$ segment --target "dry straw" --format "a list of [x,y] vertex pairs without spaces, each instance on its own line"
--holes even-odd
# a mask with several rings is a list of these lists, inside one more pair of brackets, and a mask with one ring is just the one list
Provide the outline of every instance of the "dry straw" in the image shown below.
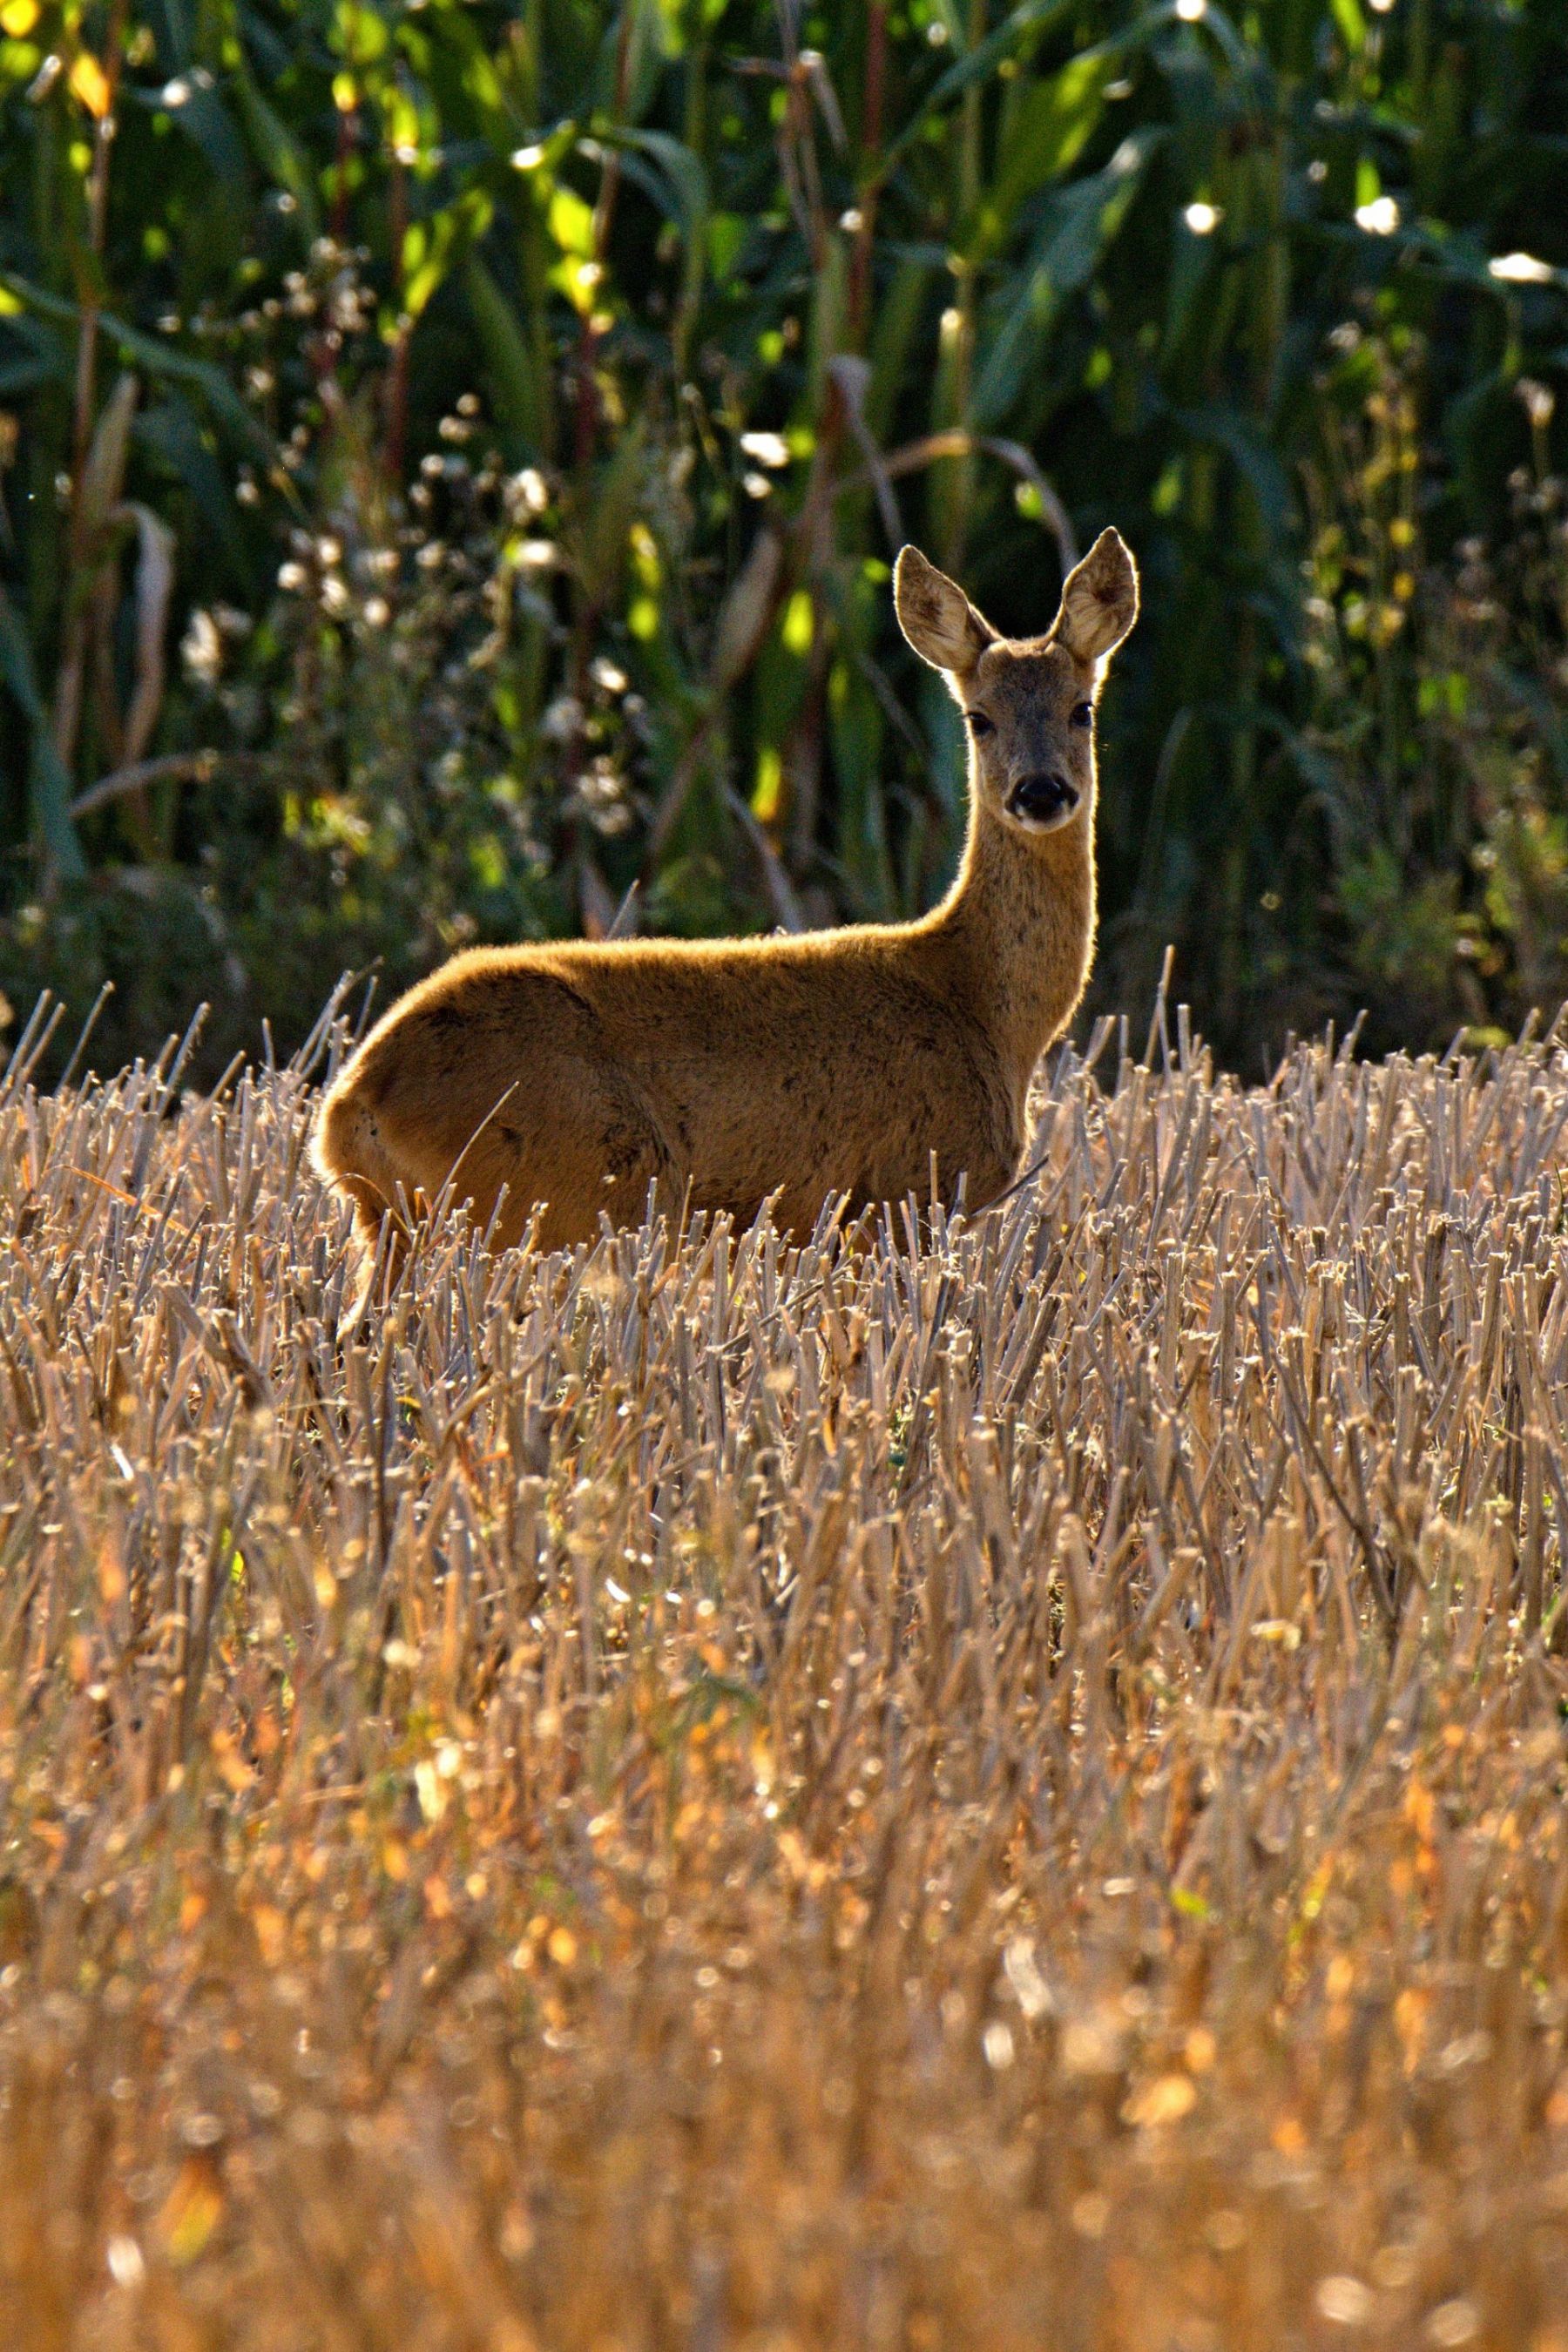
[[770,1230],[639,1231],[570,1258],[493,1257],[456,1224],[437,1229],[359,1342],[339,1347],[345,1218],[305,1173],[310,1058],[182,1099],[176,1059],[38,1096],[36,1023],[0,1091],[0,2331],[17,2347],[763,2347],[1420,2346],[1568,2347],[1568,1848],[1563,1822],[1567,1055],[1548,1039],[1486,1058],[1363,1065],[1326,1043],[1291,1049],[1266,1087],[1221,1079],[1163,1007],[1146,1059],[1062,1056],[1039,1096],[1034,1174],[974,1225],[900,1211],[790,1249]]

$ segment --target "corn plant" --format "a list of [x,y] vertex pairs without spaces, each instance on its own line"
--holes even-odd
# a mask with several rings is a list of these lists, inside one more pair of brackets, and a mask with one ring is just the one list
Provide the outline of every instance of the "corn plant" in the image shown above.
[[[245,804],[246,864],[266,869],[278,843],[424,835],[460,795],[525,815],[492,824],[459,925],[605,924],[635,880],[648,919],[680,929],[908,911],[940,887],[954,847],[961,781],[953,713],[904,660],[889,622],[885,567],[903,535],[920,539],[1013,628],[1050,611],[1061,565],[1103,520],[1130,532],[1151,580],[1150,625],[1110,723],[1107,969],[1127,986],[1167,935],[1201,946],[1203,998],[1235,1037],[1265,966],[1312,944],[1300,891],[1271,913],[1279,846],[1317,803],[1301,567],[1324,356],[1347,321],[1424,337],[1418,491],[1435,544],[1498,520],[1526,430],[1510,386],[1562,335],[1565,166],[1553,132],[1568,58],[1554,10],[1461,0],[1283,0],[1235,15],[1209,0],[875,0],[849,11],[698,0],[212,4],[7,0],[0,17],[0,626],[14,900],[200,863]],[[492,562],[493,633],[459,784],[384,698],[397,669],[364,635],[367,604],[395,618],[416,589],[417,507],[471,433],[474,465],[538,486]],[[210,648],[222,610],[254,625],[224,656],[250,718],[216,709],[172,644]],[[279,587],[295,536],[347,551],[338,609]],[[609,676],[647,719],[595,734]]]

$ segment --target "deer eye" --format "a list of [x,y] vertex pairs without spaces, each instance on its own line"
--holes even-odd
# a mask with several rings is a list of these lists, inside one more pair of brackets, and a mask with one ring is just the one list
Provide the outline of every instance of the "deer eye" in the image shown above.
[[1070,714],[1069,723],[1075,728],[1088,729],[1092,726],[1094,715],[1093,705],[1086,700],[1076,705]]
[[995,732],[994,723],[983,711],[972,710],[964,714],[974,739],[979,740]]

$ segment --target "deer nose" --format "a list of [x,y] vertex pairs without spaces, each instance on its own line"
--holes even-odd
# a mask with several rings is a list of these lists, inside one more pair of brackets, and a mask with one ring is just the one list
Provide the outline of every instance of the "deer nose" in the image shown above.
[[1029,823],[1044,824],[1070,814],[1078,803],[1079,793],[1059,772],[1042,772],[1025,776],[1013,788],[1006,803],[1008,813]]

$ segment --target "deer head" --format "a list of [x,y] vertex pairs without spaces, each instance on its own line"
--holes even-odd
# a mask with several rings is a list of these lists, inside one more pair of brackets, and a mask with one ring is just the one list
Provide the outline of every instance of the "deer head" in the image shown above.
[[1108,528],[1066,580],[1057,618],[1043,637],[1017,640],[1003,638],[954,583],[910,545],[899,555],[894,575],[895,606],[902,631],[915,652],[943,674],[966,719],[972,746],[972,774],[979,812],[1026,834],[1045,835],[1087,817],[1094,803],[1094,709],[1110,656],[1136,621],[1139,604],[1137,572],[1120,534]]

